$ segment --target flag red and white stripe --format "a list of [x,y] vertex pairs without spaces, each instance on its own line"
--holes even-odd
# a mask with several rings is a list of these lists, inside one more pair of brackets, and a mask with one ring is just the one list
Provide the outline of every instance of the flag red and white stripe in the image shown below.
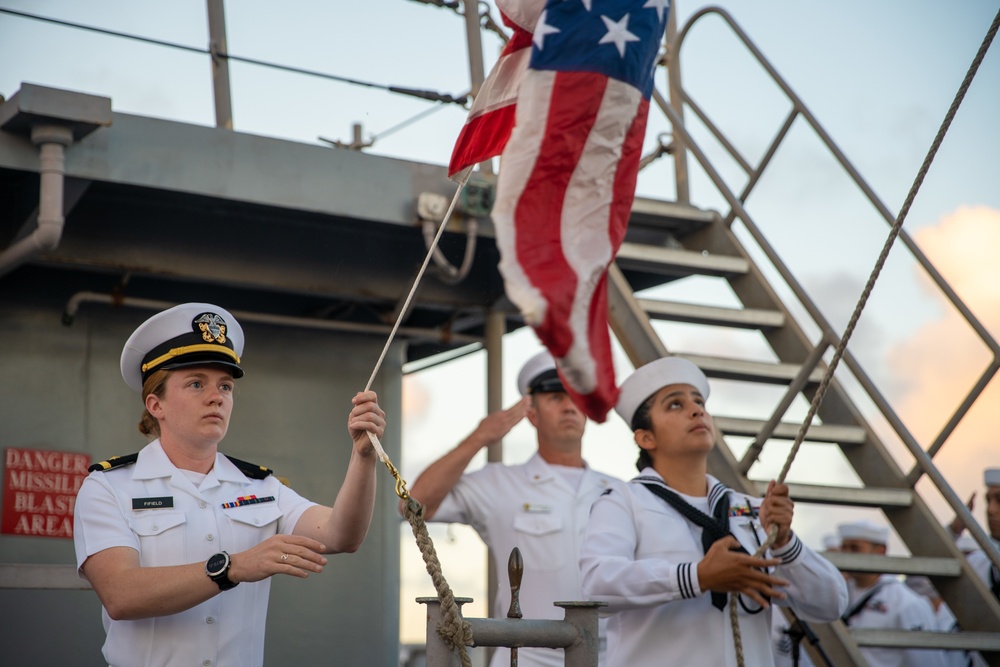
[[503,154],[493,215],[506,293],[555,358],[568,391],[587,416],[600,422],[618,399],[607,322],[606,272],[624,237],[634,192],[649,103],[635,87],[596,73],[530,70],[521,85],[514,131]]
[[670,0],[612,0],[573,2],[554,0],[496,0],[507,24],[520,27],[478,96],[457,144],[449,169],[450,176],[503,150],[496,199],[492,212],[506,293],[556,360],[563,383],[579,407],[593,420],[603,422],[618,398],[608,329],[606,272],[624,238],[634,194],[658,48],[666,23]]
[[544,5],[544,0],[497,0],[503,22],[514,31],[475,98],[465,123],[456,141],[447,171],[450,178],[467,168],[501,154],[508,140],[515,121],[515,110],[520,84],[528,67],[531,53],[532,37],[531,32]]

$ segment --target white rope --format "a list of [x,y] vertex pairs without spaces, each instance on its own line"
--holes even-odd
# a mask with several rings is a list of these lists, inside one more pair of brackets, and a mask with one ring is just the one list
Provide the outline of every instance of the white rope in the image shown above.
[[[468,623],[462,620],[460,612],[451,590],[441,571],[440,563],[422,517],[423,507],[407,493],[405,482],[385,452],[377,436],[371,431],[366,432],[380,460],[394,477],[396,494],[404,501],[404,513],[411,526],[442,606],[443,620],[436,630],[446,644],[458,653],[462,667],[472,667],[466,646],[472,642],[471,628]],[[427,254],[417,274],[365,388],[366,393],[370,389],[415,293],[455,208],[459,197],[472,172],[470,168],[459,176],[457,189],[433,240],[429,243]]]
[[[471,170],[466,170],[459,180],[457,189],[433,240],[429,245],[427,254],[417,274],[380,355],[365,387],[366,392],[370,389],[399,327],[407,312],[411,301],[457,204],[460,195],[471,174]],[[369,431],[368,436],[380,459],[384,464],[391,465],[388,458],[376,435]]]

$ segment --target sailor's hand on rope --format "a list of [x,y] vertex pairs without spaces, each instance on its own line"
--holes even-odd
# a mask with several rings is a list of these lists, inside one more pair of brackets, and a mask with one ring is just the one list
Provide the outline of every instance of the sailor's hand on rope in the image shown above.
[[703,592],[710,591],[741,594],[752,599],[765,608],[769,606],[768,599],[783,599],[786,595],[778,589],[788,585],[788,581],[767,573],[766,569],[778,565],[781,561],[776,558],[763,558],[749,555],[738,550],[740,545],[736,538],[730,535],[715,542],[697,565],[697,571],[699,586]]
[[372,456],[377,454],[380,446],[376,446],[367,433],[371,433],[377,440],[382,437],[385,427],[385,413],[379,406],[377,402],[377,395],[373,390],[364,392],[359,392],[352,398],[353,408],[350,413],[348,421],[348,429],[357,453],[364,456]]
[[406,500],[408,496],[405,482],[385,452],[380,442],[385,426],[385,412],[377,405],[377,397],[374,391],[366,391],[357,393],[352,400],[354,407],[350,413],[348,426],[354,445],[355,451],[364,457],[374,455],[384,463],[395,479],[395,491],[401,499]]
[[794,506],[789,494],[789,487],[785,484],[777,484],[775,480],[770,480],[760,511],[760,517],[761,525],[770,533],[773,526],[777,529],[771,546],[778,548],[785,546],[791,538],[791,525],[793,517]]

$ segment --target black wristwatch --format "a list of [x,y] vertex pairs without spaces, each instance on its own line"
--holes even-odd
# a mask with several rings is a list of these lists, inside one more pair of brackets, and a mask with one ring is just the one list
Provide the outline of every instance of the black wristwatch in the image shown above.
[[206,574],[217,584],[221,591],[230,590],[239,584],[229,579],[228,574],[231,564],[231,560],[229,554],[225,551],[221,551],[211,556],[206,563]]

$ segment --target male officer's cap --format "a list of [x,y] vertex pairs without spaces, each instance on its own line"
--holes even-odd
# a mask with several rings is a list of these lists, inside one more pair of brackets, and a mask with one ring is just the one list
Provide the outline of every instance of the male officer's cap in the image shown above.
[[984,481],[986,486],[1000,486],[1000,468],[992,468],[984,470]]
[[707,378],[700,368],[693,363],[680,357],[669,356],[655,360],[636,369],[621,385],[618,403],[615,407],[616,411],[631,429],[633,417],[643,403],[663,387],[678,384],[692,385],[700,393],[703,399],[708,400],[710,390]]
[[531,394],[547,392],[564,392],[565,389],[559,377],[554,359],[548,351],[542,351],[529,359],[523,366],[518,375],[517,384],[520,394],[524,396]]
[[889,536],[889,527],[867,519],[853,522],[842,524],[838,526],[838,532],[842,541],[850,539],[866,541],[874,544],[883,545],[887,545]]
[[187,303],[170,308],[149,318],[134,331],[125,344],[121,358],[121,373],[127,384],[135,391],[141,393],[143,383],[152,372],[190,366],[217,365],[227,366],[234,379],[244,375],[240,362],[244,344],[243,330],[233,315],[224,309],[208,303]]

